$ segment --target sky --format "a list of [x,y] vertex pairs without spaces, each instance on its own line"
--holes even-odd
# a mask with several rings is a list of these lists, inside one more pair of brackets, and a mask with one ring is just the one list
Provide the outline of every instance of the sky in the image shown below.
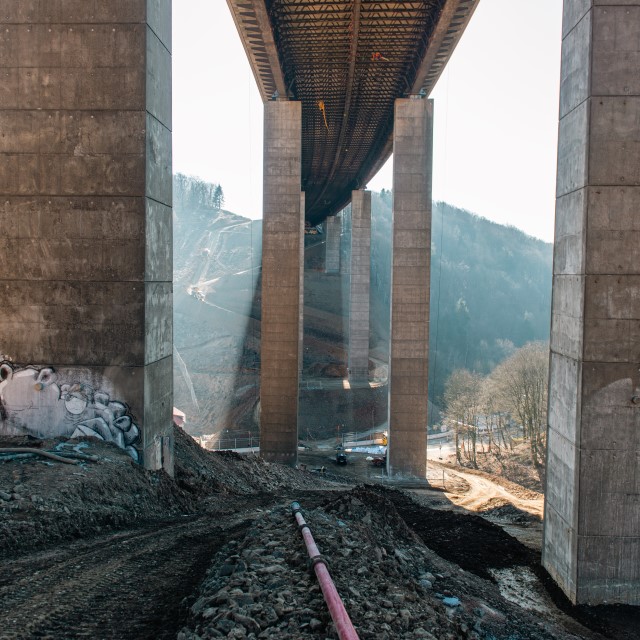
[[[554,217],[562,0],[481,0],[448,65],[430,96],[435,100],[433,197],[500,223],[512,225],[533,236],[552,242]],[[251,218],[261,218],[262,196],[262,101],[225,0],[181,0],[173,3],[173,171],[194,175],[223,186],[226,209]],[[367,187],[378,191],[392,186],[391,165],[389,161]]]

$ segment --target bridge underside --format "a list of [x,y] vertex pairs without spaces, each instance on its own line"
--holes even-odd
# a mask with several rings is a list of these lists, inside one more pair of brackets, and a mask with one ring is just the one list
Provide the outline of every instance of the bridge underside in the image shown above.
[[274,95],[302,102],[302,186],[306,199],[306,219],[313,225],[338,212],[350,201],[352,191],[362,189],[391,154],[394,100],[413,94],[430,91],[475,8],[476,0],[409,0],[402,2],[381,2],[366,0],[319,2],[311,0],[270,0],[255,2],[228,0],[251,63],[264,100],[269,101]]

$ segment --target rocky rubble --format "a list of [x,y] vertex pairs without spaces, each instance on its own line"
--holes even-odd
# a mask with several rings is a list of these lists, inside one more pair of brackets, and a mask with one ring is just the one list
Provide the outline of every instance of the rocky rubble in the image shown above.
[[[604,637],[585,629],[584,624],[616,640],[637,639],[636,612],[612,607],[583,611],[564,607],[565,615],[531,582],[540,558],[486,519],[442,509],[442,498],[371,485],[350,488],[347,477],[339,484],[322,475],[266,463],[253,456],[206,452],[179,429],[175,430],[175,479],[162,472],[147,472],[116,446],[94,439],[42,442],[41,447],[58,451],[63,448],[94,459],[76,458],[78,465],[63,464],[30,456],[0,460],[0,558],[4,603],[10,597],[15,604],[0,609],[0,638],[33,638],[18,622],[28,617],[41,637],[69,640],[109,630],[109,637],[122,639],[147,637],[192,640],[215,638],[336,638],[335,632],[289,505],[298,499],[321,552],[328,558],[331,573],[361,639],[532,640]],[[83,594],[78,598],[47,598],[47,607],[41,607],[39,598],[55,592]],[[0,446],[38,446],[33,442],[10,441]],[[95,600],[100,601],[101,619],[95,616]],[[6,631],[9,623],[15,625],[13,636]]]
[[[494,583],[465,572],[436,555],[413,534],[387,498],[367,488],[358,487],[351,492],[326,501],[322,506],[303,511],[321,553],[328,558],[330,572],[361,639],[381,640],[412,639],[435,640],[478,639],[540,640],[578,637],[554,629],[550,632],[544,622],[504,600]],[[189,622],[178,635],[178,640],[208,640],[212,638],[277,638],[286,640],[337,637],[314,574],[310,569],[305,547],[288,504],[281,504],[260,516],[243,539],[230,541],[216,556],[190,613]]]

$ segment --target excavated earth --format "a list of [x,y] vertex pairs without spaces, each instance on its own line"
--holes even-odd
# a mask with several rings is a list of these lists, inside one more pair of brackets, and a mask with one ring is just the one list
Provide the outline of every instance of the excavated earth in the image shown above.
[[[361,639],[484,639],[488,640],[638,638],[639,610],[629,607],[572,608],[553,586],[539,564],[539,553],[521,544],[490,519],[442,508],[443,494],[404,490],[374,483],[360,484],[333,465],[323,474],[267,464],[252,456],[206,452],[179,428],[176,432],[176,477],[144,471],[119,449],[95,440],[41,443],[20,438],[3,438],[0,447],[29,446],[95,458],[75,458],[77,465],[64,464],[36,456],[0,456],[0,639],[39,638],[63,639],[82,638],[204,640],[210,638],[337,638],[335,632],[289,506],[297,499]],[[503,506],[489,517],[529,523],[520,511]]]

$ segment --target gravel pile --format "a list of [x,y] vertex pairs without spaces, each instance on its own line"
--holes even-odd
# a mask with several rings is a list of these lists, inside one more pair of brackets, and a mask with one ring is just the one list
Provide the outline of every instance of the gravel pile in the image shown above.
[[[432,640],[489,639],[529,640],[574,637],[546,631],[542,623],[504,600],[493,583],[463,571],[430,551],[411,531],[386,497],[367,488],[359,487],[316,508],[302,511],[320,550],[328,558],[330,572],[360,638],[373,640],[420,639]],[[310,569],[306,550],[289,506],[282,504],[260,516],[243,539],[230,541],[216,556],[190,613],[188,624],[178,635],[178,640],[207,640],[211,638],[277,638],[286,640],[337,637],[314,574]]]

